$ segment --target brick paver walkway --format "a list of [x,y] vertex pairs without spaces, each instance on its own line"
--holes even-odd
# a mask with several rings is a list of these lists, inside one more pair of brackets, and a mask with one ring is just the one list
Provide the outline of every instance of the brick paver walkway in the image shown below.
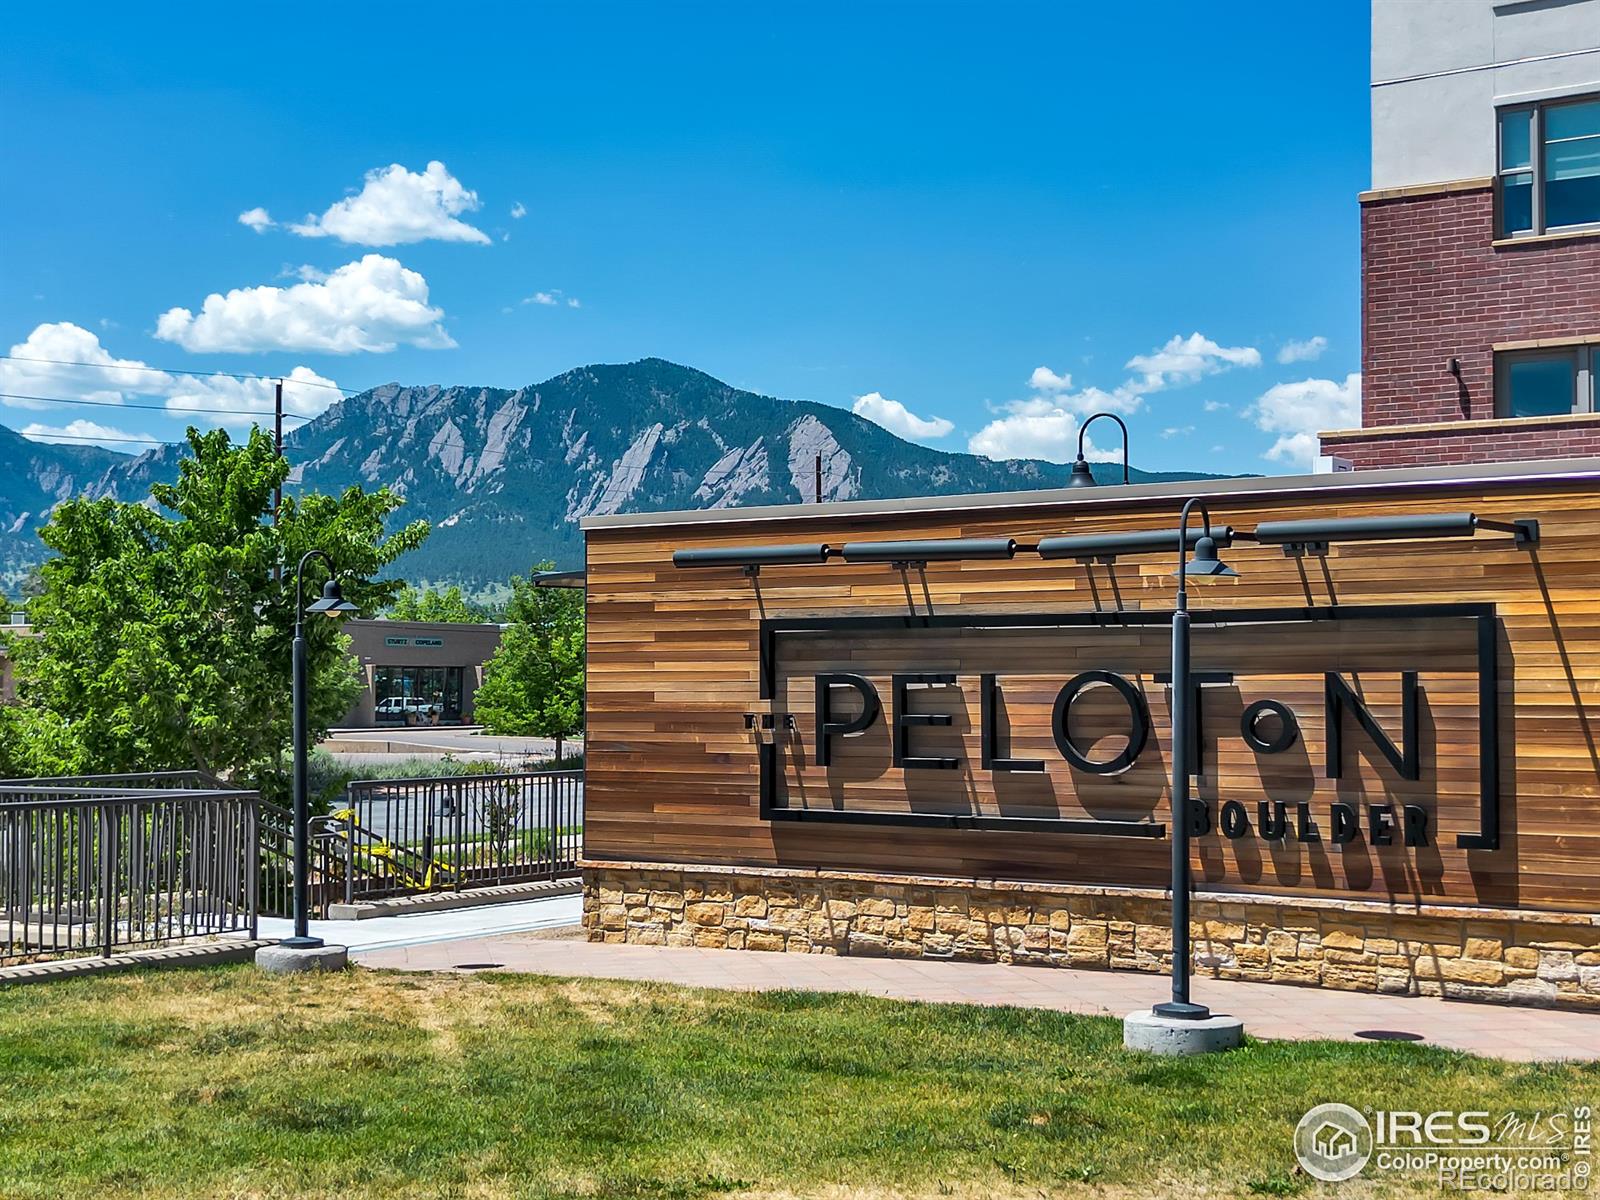
[[[693,986],[747,990],[798,989],[860,993],[918,1001],[1021,1005],[1076,1013],[1122,1015],[1166,998],[1165,977],[1132,973],[916,960],[897,960],[705,949],[593,944],[571,937],[510,934],[356,953],[352,957],[367,967],[427,971],[492,969],[559,976],[655,981]],[[1261,1038],[1358,1040],[1365,1035],[1415,1035],[1428,1044],[1519,1061],[1600,1058],[1600,1015],[1205,979],[1195,982],[1194,998],[1218,1011],[1242,1017],[1248,1034]]]

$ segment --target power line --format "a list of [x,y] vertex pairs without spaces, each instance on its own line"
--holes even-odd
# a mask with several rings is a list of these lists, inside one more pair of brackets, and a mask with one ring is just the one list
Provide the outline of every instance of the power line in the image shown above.
[[202,377],[223,377],[238,380],[258,380],[271,382],[282,378],[285,382],[299,386],[316,387],[334,390],[350,395],[358,394],[360,390],[347,388],[331,383],[239,372],[217,371],[154,367],[117,361],[110,363],[92,363],[68,360],[59,360],[8,355],[0,355],[0,361],[8,361],[90,368],[100,370],[131,370]]
[[19,436],[31,441],[46,443],[58,440],[83,441],[98,443],[108,442],[129,443],[138,443],[150,445],[178,445],[183,443],[150,438],[128,437],[104,437],[88,435],[73,435],[51,431],[47,434],[28,434],[17,430]]
[[[271,411],[132,403],[123,403],[111,401],[98,401],[45,396],[0,393],[0,399],[57,403],[75,406],[89,406],[122,409],[138,409],[161,412],[175,412],[264,417],[273,415]],[[314,420],[312,416],[286,412],[282,416],[305,421]]]

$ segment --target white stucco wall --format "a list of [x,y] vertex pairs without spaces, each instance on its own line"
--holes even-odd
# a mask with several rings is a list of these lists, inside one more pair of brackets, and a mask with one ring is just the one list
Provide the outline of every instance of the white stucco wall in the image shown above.
[[1372,0],[1372,188],[1389,188],[1491,176],[1495,168],[1495,106],[1512,101],[1600,91],[1600,0]]

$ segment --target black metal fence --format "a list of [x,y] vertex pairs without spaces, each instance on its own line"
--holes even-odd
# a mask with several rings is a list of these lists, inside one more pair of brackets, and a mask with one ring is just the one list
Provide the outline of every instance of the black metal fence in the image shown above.
[[122,776],[0,782],[0,963],[157,946],[193,937],[231,933],[256,936],[260,842],[255,793],[207,787],[193,772],[186,779],[165,779],[155,787],[136,786],[155,777]]
[[0,792],[22,788],[54,787],[87,790],[213,790],[223,788],[217,779],[204,776],[196,769],[172,769],[168,770],[0,780]]
[[320,830],[327,845],[340,847],[345,859],[339,871],[346,900],[517,883],[575,874],[582,847],[583,771],[576,770],[451,776],[418,779],[354,781],[349,787],[347,806],[328,817]]
[[[265,916],[289,917],[293,915],[293,818],[291,810],[262,800],[259,804],[259,879],[260,913]],[[319,815],[309,821],[308,915],[314,919],[326,919],[328,904],[345,898],[346,855],[343,838],[343,822]]]

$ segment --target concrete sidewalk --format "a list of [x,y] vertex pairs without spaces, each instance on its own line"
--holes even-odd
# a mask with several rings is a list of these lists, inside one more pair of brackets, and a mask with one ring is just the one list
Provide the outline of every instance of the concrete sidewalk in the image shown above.
[[[574,938],[555,940],[510,934],[364,950],[353,956],[364,967],[425,971],[493,968],[534,974],[648,981],[740,990],[800,989],[868,994],[909,1000],[1021,1006],[1118,1017],[1168,998],[1166,977],[1146,974],[920,960],[899,960],[703,949],[596,944]],[[1248,1034],[1268,1039],[1411,1040],[1486,1056],[1522,1061],[1600,1058],[1600,1015],[1262,984],[1199,979],[1194,983],[1194,998],[1220,1012],[1242,1017]]]
[[[310,921],[310,932],[330,944],[344,945],[353,951],[415,946],[460,940],[480,940],[492,936],[574,925],[581,919],[581,895],[567,895],[477,907],[421,912],[403,915],[344,921]],[[260,918],[258,932],[261,937],[279,939],[292,935],[294,923],[286,918]]]
[[[487,734],[477,727],[415,726],[394,725],[365,729],[339,729],[331,732],[320,748],[339,753],[342,745],[391,742],[396,745],[396,754],[413,756],[450,753],[460,756],[551,757],[556,744],[551,738]],[[564,739],[563,752],[570,754],[582,753],[582,739]]]

